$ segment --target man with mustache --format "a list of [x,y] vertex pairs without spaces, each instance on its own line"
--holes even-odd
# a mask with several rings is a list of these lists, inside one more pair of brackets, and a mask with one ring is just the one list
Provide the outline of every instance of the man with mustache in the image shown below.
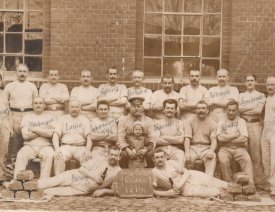
[[97,118],[93,118],[90,122],[91,130],[91,137],[93,142],[92,157],[95,157],[99,156],[106,157],[108,151],[111,147],[116,145],[117,137],[117,124],[114,118],[110,117],[109,114],[109,106],[107,102],[105,101],[98,101],[97,104],[97,109],[96,109],[98,117]]
[[38,186],[40,189],[44,189],[44,193],[53,195],[62,196],[84,195],[86,194],[93,193],[92,197],[99,197],[105,195],[112,195],[116,193],[110,188],[115,178],[121,169],[118,164],[120,157],[120,149],[116,146],[112,146],[108,152],[107,158],[96,157],[88,161],[82,165],[79,169],[75,169],[64,172],[54,177],[49,178],[45,179],[40,179],[38,182]]
[[15,164],[14,177],[16,180],[17,173],[21,171],[26,169],[29,160],[36,158],[41,158],[41,166],[40,179],[50,177],[52,165],[53,160],[54,152],[51,139],[53,134],[55,123],[55,117],[53,114],[45,112],[44,110],[46,106],[45,101],[42,97],[35,97],[33,100],[33,113],[28,114],[23,117],[21,124],[21,129],[24,140],[24,146],[19,150]]
[[201,198],[213,197],[225,194],[224,190],[226,190],[228,186],[228,183],[215,178],[209,175],[199,171],[192,170],[188,170],[181,166],[174,160],[167,160],[167,157],[165,151],[161,149],[156,149],[153,154],[153,159],[155,166],[152,170],[153,174],[153,185],[154,187],[153,192],[155,196],[170,197],[184,196],[191,197],[203,197]]
[[81,114],[83,115],[90,120],[93,118],[97,117],[96,112],[96,108],[97,98],[99,94],[98,89],[91,85],[92,78],[92,74],[90,70],[85,69],[81,71],[80,82],[81,80],[81,85],[77,87],[74,87],[71,92],[71,96],[72,98],[76,98],[80,101],[81,105]]
[[59,118],[55,127],[53,136],[52,141],[55,151],[54,160],[54,166],[56,175],[64,171],[65,171],[65,162],[73,158],[79,161],[81,165],[85,162],[90,159],[91,155],[92,142],[90,134],[90,124],[88,119],[84,116],[80,115],[81,105],[78,99],[70,99],[68,107],[69,107],[69,114],[64,115]]
[[218,154],[218,159],[220,163],[221,172],[223,180],[228,182],[232,181],[232,177],[231,162],[234,160],[240,164],[242,171],[248,175],[250,179],[249,187],[255,188],[254,184],[253,175],[253,168],[251,159],[247,151],[248,133],[245,120],[238,116],[238,102],[232,100],[227,103],[226,110],[227,113],[225,117],[218,122],[217,129],[217,139],[219,143],[220,148]]
[[[12,162],[15,162],[16,156],[19,150],[23,145],[24,140],[21,133],[20,127],[23,116],[33,111],[32,106],[33,98],[38,95],[38,91],[36,86],[34,83],[27,81],[29,71],[27,66],[23,64],[18,64],[16,72],[17,79],[6,86],[4,90],[7,96],[9,103],[11,114],[13,126],[13,133],[14,131],[12,142]],[[13,165],[9,168],[13,169]]]
[[[142,86],[142,83],[144,79],[144,73],[140,70],[135,70],[132,74],[132,80],[133,86],[129,88],[128,89],[128,99],[129,99],[135,96],[139,96],[144,98],[145,100],[143,103],[144,108],[144,112],[148,112],[148,111],[150,108],[150,104],[152,92],[151,90],[146,88]],[[128,109],[130,108],[130,104],[128,101],[127,108]]]
[[108,103],[110,107],[110,116],[116,119],[116,121],[121,117],[124,115],[124,109],[127,103],[127,89],[125,85],[117,83],[118,77],[118,70],[116,67],[112,67],[107,69],[106,78],[108,79],[108,83],[106,84],[101,84],[98,89],[99,91],[99,95],[97,99],[99,101],[103,100],[108,102]]
[[217,71],[217,74],[218,86],[212,87],[208,90],[208,92],[206,96],[206,101],[210,109],[210,116],[213,120],[217,122],[221,119],[226,116],[226,110],[225,110],[227,103],[231,100],[233,100],[238,101],[239,97],[239,92],[237,88],[229,85],[228,83],[229,79],[228,72],[226,69],[221,69]]
[[271,196],[275,196],[275,145],[274,147],[275,141],[275,133],[274,129],[275,119],[275,77],[268,77],[266,81],[266,86],[268,94],[268,96],[266,100],[265,111],[264,124],[261,141],[262,149],[262,160],[264,168],[264,172],[265,174],[269,179],[271,193],[270,194]]
[[45,102],[46,106],[45,110],[50,112],[52,114],[57,118],[65,114],[65,103],[69,98],[69,92],[67,86],[64,84],[59,83],[59,79],[60,79],[59,75],[58,70],[49,70],[48,78],[49,82],[41,85],[39,92],[40,96],[45,99]]
[[192,69],[194,70],[190,70],[189,78],[190,82],[190,84],[181,88],[180,93],[179,91],[180,97],[179,101],[180,119],[183,120],[190,119],[196,115],[196,107],[197,103],[205,98],[207,93],[207,89],[199,83],[200,81],[200,71],[198,70]]
[[246,122],[249,138],[248,146],[253,165],[254,179],[256,188],[262,190],[268,190],[266,179],[266,175],[265,177],[264,172],[262,161],[261,139],[262,131],[261,115],[263,111],[266,99],[265,94],[258,92],[255,88],[256,82],[256,76],[251,74],[247,74],[245,78],[246,88],[247,88],[246,92],[240,94],[239,103],[239,107],[240,115]]
[[160,119],[165,118],[164,110],[163,105],[164,100],[169,99],[174,99],[177,101],[178,101],[180,97],[178,93],[177,92],[173,90],[175,82],[174,81],[174,77],[171,75],[165,75],[161,77],[161,85],[162,89],[156,91],[152,94],[151,101],[151,111],[154,118],[155,119]]
[[[152,119],[148,117],[143,114],[143,106],[144,98],[140,97],[133,97],[129,99],[130,104],[131,102],[130,113],[126,116],[122,117],[119,121],[118,126],[118,145],[121,149],[121,159],[120,164],[121,168],[128,168],[129,159],[137,158],[140,154],[141,157],[146,159],[148,169],[153,167],[152,157],[151,159],[153,149],[155,144],[155,138],[156,136],[154,131],[154,127]],[[133,151],[129,146],[127,142],[128,138],[133,135],[133,127],[136,122],[140,122],[142,125],[144,130],[144,134],[146,142],[145,146],[137,152]]]
[[154,124],[154,128],[156,136],[156,144],[157,148],[163,149],[167,154],[168,161],[169,160],[173,160],[177,161],[183,168],[185,165],[185,161],[186,161],[184,153],[182,149],[183,149],[184,139],[184,126],[183,122],[175,118],[175,115],[177,111],[178,103],[175,99],[166,99],[163,103],[165,118],[159,120],[155,120]]
[[203,160],[205,168],[205,173],[213,176],[215,171],[216,163],[216,156],[215,151],[217,147],[216,132],[216,124],[213,120],[208,117],[209,112],[207,103],[204,101],[199,101],[197,104],[196,114],[197,115],[187,121],[185,127],[185,154],[187,162],[193,162],[196,160]]

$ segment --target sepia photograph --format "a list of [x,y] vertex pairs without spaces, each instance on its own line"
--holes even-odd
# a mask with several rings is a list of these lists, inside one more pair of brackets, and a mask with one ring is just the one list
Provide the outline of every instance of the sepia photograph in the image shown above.
[[0,211],[69,211],[124,212],[232,211],[275,211],[275,0],[0,0]]

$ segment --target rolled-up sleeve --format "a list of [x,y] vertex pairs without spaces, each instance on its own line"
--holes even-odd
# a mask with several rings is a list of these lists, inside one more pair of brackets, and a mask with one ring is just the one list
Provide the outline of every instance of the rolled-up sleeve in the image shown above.
[[120,149],[124,149],[129,146],[126,141],[126,134],[127,126],[126,128],[127,119],[124,117],[120,119],[118,125],[118,147],[119,145]]

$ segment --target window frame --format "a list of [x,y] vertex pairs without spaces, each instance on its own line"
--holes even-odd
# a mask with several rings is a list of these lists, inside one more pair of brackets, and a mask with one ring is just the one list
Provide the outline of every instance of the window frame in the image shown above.
[[[151,78],[150,82],[151,81],[160,77],[163,76],[164,70],[164,59],[169,58],[192,59],[199,59],[199,69],[201,73],[203,73],[202,69],[202,65],[204,60],[210,60],[214,62],[219,62],[219,68],[223,67],[222,66],[222,62],[223,30],[223,5],[225,1],[221,0],[220,12],[204,12],[204,2],[207,0],[201,0],[201,12],[169,12],[165,11],[165,0],[162,0],[162,11],[146,11],[146,0],[144,0],[143,15],[143,40],[142,44],[143,50],[142,56],[143,55],[142,61],[143,71],[145,66],[144,59],[160,59],[161,63],[160,65],[161,69],[160,76],[148,76],[145,78]],[[181,29],[181,35],[169,35],[165,34],[165,24],[166,15],[175,15],[180,16],[183,21],[183,16],[189,16],[187,15],[196,16],[200,16],[200,35],[186,35],[183,33],[183,29]],[[145,56],[145,36],[161,36],[161,56]],[[219,34],[215,35],[204,35],[204,15],[220,15],[220,30]],[[183,56],[182,54],[183,48],[183,44],[182,37],[199,37],[199,56]],[[177,37],[181,37],[181,56],[173,56],[165,55],[165,36]],[[161,15],[161,34],[155,34],[145,33],[145,24],[146,26],[145,17],[148,14],[156,14]],[[203,56],[203,38],[217,38],[220,40],[219,45],[219,57],[209,57]],[[183,79],[184,82],[188,77],[183,75],[183,71],[180,77],[175,77],[175,79]],[[202,78],[208,80],[213,80],[215,76],[202,76]],[[183,28],[183,23],[181,23],[181,28]]]

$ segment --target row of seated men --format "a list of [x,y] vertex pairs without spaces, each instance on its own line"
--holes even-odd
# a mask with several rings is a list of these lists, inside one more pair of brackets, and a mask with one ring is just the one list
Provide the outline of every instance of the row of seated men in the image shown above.
[[[62,160],[72,157],[80,157],[76,150],[79,146],[73,144],[72,140],[78,140],[85,144],[87,149],[93,148],[96,155],[104,154],[116,135],[105,129],[109,122],[118,123],[117,143],[122,151],[121,167],[125,168],[129,165],[128,160],[138,160],[148,167],[153,166],[150,154],[155,147],[160,147],[165,150],[169,159],[174,159],[184,166],[186,160],[200,159],[204,161],[207,173],[213,175],[215,168],[217,147],[219,143],[218,158],[221,165],[222,178],[227,181],[231,180],[230,164],[233,159],[237,160],[242,168],[250,177],[251,184],[255,183],[257,188],[266,190],[266,178],[269,178],[271,196],[275,191],[275,178],[273,173],[275,169],[272,140],[273,135],[272,124],[274,122],[273,95],[275,91],[275,80],[272,76],[267,79],[267,91],[269,95],[266,100],[265,95],[255,90],[256,79],[255,75],[248,75],[245,79],[247,88],[246,92],[239,94],[238,88],[228,85],[228,70],[222,69],[217,72],[218,85],[208,90],[199,84],[200,72],[195,70],[190,70],[190,84],[182,88],[179,94],[173,90],[174,80],[172,76],[164,76],[161,80],[162,89],[153,92],[141,86],[144,76],[141,71],[134,71],[132,77],[134,86],[127,90],[125,86],[117,83],[118,77],[118,71],[114,68],[109,68],[106,74],[109,83],[100,85],[98,89],[91,86],[91,72],[86,70],[81,72],[81,79],[82,85],[73,89],[71,95],[75,105],[81,108],[81,114],[85,115],[91,122],[91,131],[85,143],[80,137],[75,138],[71,135],[65,136],[64,142],[59,143],[63,136],[62,131],[54,130],[52,142],[55,152],[55,157],[62,165],[56,166],[55,172],[60,174],[64,169],[64,164]],[[7,104],[2,107],[9,105],[12,117],[5,124],[12,127],[13,141],[20,146],[20,139],[22,123],[22,116],[32,112],[33,98],[38,93],[34,84],[27,81],[28,70],[26,66],[20,64],[17,68],[17,79],[6,86],[2,96],[7,99]],[[69,110],[74,111],[64,116],[64,103],[69,97],[68,90],[64,84],[58,83],[58,71],[52,69],[49,73],[49,82],[42,85],[39,92],[45,103],[45,110],[60,120],[56,122],[65,124],[62,130],[69,130],[77,128],[77,124],[72,126],[65,125],[66,119],[78,111],[70,103]],[[97,103],[104,101],[108,104],[108,115],[114,120],[101,124],[100,115],[96,118]],[[261,113],[265,107],[264,128],[262,132]],[[139,116],[146,111],[155,121],[143,115],[137,119],[133,113]],[[89,150],[80,154],[85,160],[90,157]],[[60,151],[60,144],[69,144],[65,152]],[[134,135],[134,131],[142,131],[141,135],[146,135],[145,138]],[[130,110],[130,114],[124,116],[125,108]],[[6,144],[1,149],[5,154],[7,142],[1,141]],[[140,104],[130,105],[131,99]],[[250,155],[246,151],[247,144],[249,145]],[[32,148],[37,157],[39,151]],[[40,133],[27,129],[35,135]],[[185,154],[181,149],[184,143]],[[135,142],[138,140],[144,140],[144,142]],[[93,131],[95,138],[91,138]],[[3,116],[8,113],[2,112]],[[237,115],[239,111],[241,118]]]

